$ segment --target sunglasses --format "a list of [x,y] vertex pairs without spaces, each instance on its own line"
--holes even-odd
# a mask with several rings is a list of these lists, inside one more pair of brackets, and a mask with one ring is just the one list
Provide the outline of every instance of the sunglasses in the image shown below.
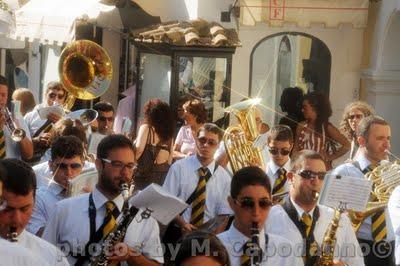
[[317,178],[321,180],[324,180],[326,173],[327,172],[316,172],[309,170],[302,170],[298,172],[298,175],[305,179],[313,179]]
[[356,114],[354,115],[349,115],[348,119],[351,120],[357,119],[361,119],[365,116],[361,114]]
[[204,137],[199,137],[201,138],[198,138],[199,143],[203,145],[207,144],[206,143],[210,146],[215,146],[219,143],[213,139],[208,139]]
[[56,164],[55,164],[57,168],[65,170],[68,168],[70,168],[74,170],[76,170],[82,168],[82,164],[76,163],[67,164],[63,163],[58,163]]
[[97,119],[102,122],[106,122],[107,121],[111,122],[114,121],[114,117],[109,117],[99,116]]
[[103,161],[107,163],[111,164],[112,167],[116,169],[121,170],[125,167],[129,170],[132,171],[136,166],[136,164],[135,163],[131,163],[125,164],[120,161],[116,161],[107,159],[100,159]]
[[50,99],[53,99],[57,97],[60,101],[61,100],[65,98],[65,94],[50,93],[48,96]]
[[273,155],[278,155],[278,153],[284,156],[286,156],[290,154],[290,150],[286,149],[285,149],[269,148],[269,152]]
[[[253,199],[249,197],[245,197],[239,200],[235,199],[235,201],[241,208],[248,209],[252,209],[254,208],[256,203],[255,203],[254,199]],[[267,209],[273,205],[271,200],[270,200],[266,198],[263,198],[258,201],[258,206],[262,209]]]

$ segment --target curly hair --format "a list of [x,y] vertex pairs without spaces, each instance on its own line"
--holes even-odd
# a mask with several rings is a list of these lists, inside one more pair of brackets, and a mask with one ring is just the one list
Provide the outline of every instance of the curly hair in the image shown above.
[[315,130],[319,133],[323,132],[322,131],[322,125],[326,126],[329,121],[329,119],[332,114],[332,110],[331,103],[330,103],[328,95],[325,94],[321,92],[311,92],[307,94],[304,97],[303,101],[307,100],[309,104],[313,107],[317,115],[315,127]]
[[361,101],[356,101],[347,105],[344,110],[342,118],[340,122],[339,130],[347,137],[350,139],[352,139],[356,136],[356,132],[352,130],[348,121],[350,112],[355,110],[359,110],[363,113],[364,117],[369,117],[367,116],[375,115],[375,112],[372,106],[371,107],[368,103]]
[[165,142],[173,138],[176,124],[175,118],[169,105],[165,102],[159,99],[151,99],[144,105],[144,122],[150,125],[150,127],[154,127],[155,131],[161,140]]
[[207,118],[207,111],[205,108],[205,107],[204,103],[196,99],[192,100],[190,100],[186,101],[183,105],[183,109],[188,112],[194,115],[198,124],[202,124],[206,122]]

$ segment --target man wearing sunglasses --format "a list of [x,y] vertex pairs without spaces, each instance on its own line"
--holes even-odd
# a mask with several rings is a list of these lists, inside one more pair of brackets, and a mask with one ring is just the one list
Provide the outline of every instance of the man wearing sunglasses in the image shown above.
[[92,125],[92,130],[101,134],[105,135],[109,135],[113,133],[114,116],[115,116],[113,107],[110,103],[106,102],[97,102],[93,107],[93,109],[97,111],[98,115],[96,120]]
[[[293,246],[290,241],[276,235],[270,233],[266,234],[264,230],[264,224],[267,219],[269,213],[272,205],[271,186],[268,178],[263,170],[254,166],[249,167],[245,167],[236,172],[232,179],[228,201],[234,213],[234,219],[232,224],[228,230],[218,235],[219,238],[228,251],[230,257],[231,265],[250,265],[251,256],[251,252],[248,248],[250,243],[255,244],[262,249],[260,265],[286,265],[290,266],[303,265],[302,259],[291,254],[280,254],[281,248]],[[252,228],[259,230],[258,239],[257,243],[252,242]]]
[[[343,164],[333,170],[333,174],[346,176],[350,176],[364,178],[366,173],[371,171],[383,160],[388,160],[388,152],[390,149],[391,130],[389,125],[383,118],[376,116],[370,116],[362,119],[359,124],[356,133],[359,146],[359,150],[354,158],[352,162]],[[394,259],[395,235],[387,207],[385,210],[376,212],[365,219],[357,233],[358,240],[362,245],[366,247],[364,257],[365,265],[395,265]]]
[[[326,168],[325,163],[321,155],[313,151],[308,150],[304,150],[299,153],[298,157],[293,163],[292,169],[287,175],[290,186],[289,194],[281,204],[272,207],[266,225],[266,231],[279,235],[291,240],[295,244],[294,255],[303,257],[305,265],[314,265],[318,257],[318,250],[321,246],[326,231],[333,218],[334,211],[330,208],[317,204],[317,199],[316,195],[320,192],[326,172]],[[334,261],[333,265],[364,265],[361,251],[351,224],[346,215],[342,215],[336,234],[336,243]]]
[[289,126],[282,125],[273,126],[268,133],[267,143],[267,147],[270,155],[270,160],[267,164],[266,171],[267,175],[269,178],[272,185],[272,195],[275,195],[274,202],[278,202],[282,197],[288,190],[289,186],[287,180],[287,173],[290,169],[290,165],[291,161],[289,156],[291,151],[293,147],[293,134]]
[[[101,239],[107,236],[116,225],[117,219],[124,203],[120,190],[120,183],[131,183],[135,166],[133,144],[129,139],[122,135],[113,134],[102,139],[97,148],[97,158],[95,163],[98,173],[98,181],[92,192],[76,197],[68,198],[57,203],[43,234],[43,238],[51,243],[64,246],[69,252],[67,258],[71,265],[87,263],[91,255],[95,255],[102,246],[98,245]],[[156,221],[151,217],[144,219],[140,218],[141,212],[140,210],[127,228],[127,232],[123,241],[114,245],[108,256],[109,261],[121,262],[125,261],[130,265],[158,265],[163,263],[163,257],[160,251],[159,227]],[[97,247],[94,251],[91,247]]]
[[27,113],[24,117],[24,119],[29,129],[30,134],[33,138],[32,139],[35,149],[47,149],[50,145],[49,141],[50,135],[49,133],[45,132],[48,128],[47,124],[50,122],[54,124],[62,118],[58,114],[50,113],[46,119],[41,119],[38,110],[44,107],[55,105],[63,105],[66,99],[67,92],[60,82],[53,81],[48,83],[45,92],[44,96],[45,96],[43,103],[36,105],[33,110]]
[[45,226],[51,215],[57,202],[67,197],[67,190],[69,185],[69,181],[79,175],[82,171],[84,163],[84,150],[82,141],[74,136],[61,136],[54,141],[51,148],[51,159],[48,163],[53,174],[48,185],[39,187],[37,191],[36,200],[31,219],[30,219],[27,230],[32,233],[41,236]]
[[[189,206],[183,214],[175,219],[184,234],[194,230],[207,221],[220,215],[230,215],[232,212],[228,205],[227,198],[229,193],[230,177],[226,170],[215,163],[214,158],[214,154],[222,137],[222,132],[215,124],[207,123],[198,130],[196,141],[196,154],[177,161],[170,168],[164,183],[163,188],[172,194],[188,202]],[[191,203],[189,199],[192,199]]]

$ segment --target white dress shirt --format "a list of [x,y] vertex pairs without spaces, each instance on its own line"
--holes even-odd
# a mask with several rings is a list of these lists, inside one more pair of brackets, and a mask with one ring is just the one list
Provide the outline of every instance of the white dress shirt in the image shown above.
[[[199,179],[198,170],[202,166],[197,157],[197,155],[193,155],[177,161],[171,166],[164,182],[163,187],[166,191],[186,201],[197,187]],[[227,199],[230,192],[230,186],[231,178],[225,169],[219,166],[214,173],[215,165],[215,160],[207,166],[212,176],[208,181],[206,185],[206,197],[204,219],[204,223],[218,215],[229,214],[233,213],[229,206]],[[190,204],[181,217],[187,222],[190,222],[192,206]]]
[[[366,178],[362,172],[372,163],[368,160],[362,152],[359,152],[353,160],[358,163],[360,169],[351,163],[346,163],[339,166],[332,171],[332,175],[353,176],[351,177]],[[366,240],[373,241],[372,234],[371,225],[372,221],[371,220],[371,216],[368,216],[361,225],[357,235],[358,238]],[[394,241],[395,237],[394,235],[392,223],[387,208],[385,210],[385,217],[387,232],[387,236],[386,240],[390,242],[390,241]]]
[[391,220],[395,237],[395,254],[396,264],[400,264],[400,186],[397,186],[393,191],[390,197],[388,204],[388,210]]
[[38,114],[38,109],[42,108],[47,106],[47,104],[43,103],[36,105],[33,110],[25,114],[24,119],[29,129],[30,135],[33,136],[36,132],[47,120],[45,119],[41,119],[39,113]]
[[[36,165],[32,167],[34,171],[36,176],[37,186],[38,189],[43,186],[47,187],[50,183],[53,177],[53,174],[49,166],[48,161],[44,162]],[[92,171],[92,170],[96,170],[95,164],[91,162],[85,161],[82,169],[82,173]]]
[[39,266],[37,265],[44,266],[53,266],[48,263],[42,258],[41,259],[40,254],[36,254],[24,247],[23,247],[17,243],[12,243],[0,238],[0,266]]
[[38,254],[42,258],[50,265],[70,265],[65,257],[64,253],[53,245],[42,239],[24,230],[18,237],[18,244],[28,249],[35,254]]
[[[291,170],[291,161],[290,159],[281,167],[275,164],[275,163],[272,159],[267,163],[266,172],[266,173],[269,179],[271,186],[272,190],[273,189],[276,179],[280,178],[279,177],[278,170],[281,168],[285,169],[287,173],[288,172]],[[287,179],[284,186],[284,190],[286,193],[289,189],[289,183]]]
[[[9,128],[5,126],[3,127],[5,139],[6,154],[6,158],[12,158],[21,159],[21,152],[19,143],[11,139],[12,132],[8,129]],[[20,128],[24,130],[28,139],[31,139],[31,134],[30,136],[29,130],[22,116],[17,116],[13,118],[18,128]]]
[[195,140],[193,136],[191,127],[189,125],[185,125],[180,128],[178,132],[177,136],[174,143],[180,145],[180,152],[185,154],[189,154],[191,155],[196,153],[196,145]]
[[[290,250],[294,245],[288,240],[280,236],[273,234],[268,233],[268,245],[265,244],[266,240],[265,233],[263,229],[259,235],[259,244],[263,252],[263,257],[262,261],[259,265],[265,266],[269,265],[273,266],[277,265],[281,266],[285,265],[290,266],[304,265],[303,261],[301,256],[288,255],[284,249]],[[221,240],[221,241],[227,250],[229,254],[230,260],[232,266],[240,265],[240,259],[243,252],[242,247],[243,249],[244,244],[250,240],[249,238],[236,229],[236,227],[232,224],[228,231],[226,231],[216,236]]]
[[[89,205],[89,193],[75,197],[66,199],[61,201],[56,204],[55,209],[44,231],[43,238],[51,243],[59,245],[78,256],[77,249],[83,250],[90,237],[90,224],[88,211]],[[159,228],[157,222],[152,218],[142,220],[140,216],[141,210],[135,218],[134,218],[128,228],[123,242],[129,246],[138,248],[143,255],[160,263],[163,263],[163,257],[159,235]],[[96,230],[103,224],[106,212],[105,203],[109,200],[95,187],[92,193],[94,203],[96,210]],[[113,200],[113,201],[120,211],[123,205],[123,197],[120,195]],[[77,260],[69,253],[67,257],[72,266]]]
[[[335,258],[340,260],[350,266],[353,265],[355,266],[364,265],[364,262],[361,250],[350,222],[347,216],[343,214],[340,219],[338,228],[336,234]],[[294,250],[297,254],[295,255],[301,255],[303,244],[303,238],[300,232],[281,205],[274,205],[271,209],[266,222],[265,227],[266,232],[275,234],[291,240],[295,246]],[[333,219],[334,210],[325,206],[319,205],[319,217],[315,225],[314,232],[314,237],[319,246],[322,244],[324,235],[330,223]],[[302,215],[304,211],[297,205],[293,204],[295,207],[298,215]],[[315,208],[310,214],[312,214]]]
[[33,234],[36,234],[40,228],[44,228],[46,224],[54,210],[54,208],[57,202],[65,198],[64,193],[64,188],[55,182],[50,182],[49,186],[43,186],[37,189],[36,194],[35,200],[35,204],[31,218],[28,225],[26,229]]

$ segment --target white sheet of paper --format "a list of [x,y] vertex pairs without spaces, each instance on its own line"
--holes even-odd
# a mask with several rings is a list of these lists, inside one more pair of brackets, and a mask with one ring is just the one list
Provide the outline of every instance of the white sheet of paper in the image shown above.
[[61,105],[55,105],[53,106],[49,106],[40,108],[37,110],[41,119],[46,120],[48,115],[51,113],[56,114],[62,117],[65,115],[64,110]]
[[100,142],[103,138],[107,136],[96,132],[92,132],[89,137],[88,153],[96,154],[97,152],[97,147]]
[[151,184],[144,189],[133,196],[129,201],[130,204],[135,206],[136,208],[147,209],[151,211],[151,216],[162,224],[166,225],[175,217],[185,209],[188,205],[182,200],[172,195],[167,192],[160,186],[156,184]]
[[97,170],[92,170],[85,172],[83,172],[79,175],[69,181],[69,193],[70,197],[71,197],[82,194],[83,193],[87,193],[88,191],[86,190],[92,190],[97,182],[98,180],[98,174]]
[[361,178],[346,176],[326,175],[324,185],[320,194],[319,200],[319,204],[327,206],[333,208],[338,208],[342,203],[342,207],[356,211],[364,211],[370,196],[370,194],[372,187],[372,181]]
[[253,146],[254,148],[258,148],[260,150],[264,149],[264,148],[267,143],[268,135],[269,134],[266,133],[258,135],[254,142],[253,141]]

